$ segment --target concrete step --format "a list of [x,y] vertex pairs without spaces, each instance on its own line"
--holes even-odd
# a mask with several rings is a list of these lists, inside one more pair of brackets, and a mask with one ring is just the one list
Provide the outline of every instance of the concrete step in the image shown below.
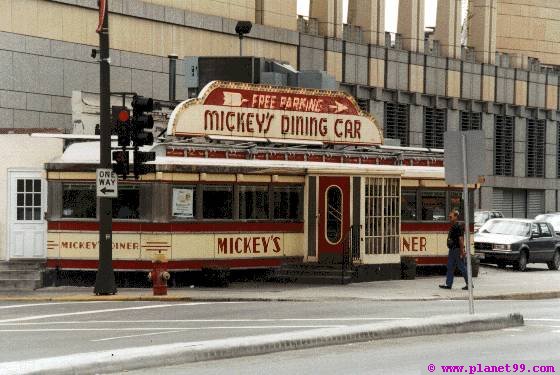
[[12,269],[8,270],[1,270],[0,273],[0,280],[3,279],[40,279],[41,275],[41,271],[39,270],[29,270],[25,269],[17,270]]
[[40,270],[44,269],[44,262],[30,261],[12,261],[8,262],[0,262],[0,271],[11,270]]
[[8,290],[12,291],[13,290],[33,290],[37,289],[41,287],[41,280],[33,279],[0,279],[0,290],[6,291]]

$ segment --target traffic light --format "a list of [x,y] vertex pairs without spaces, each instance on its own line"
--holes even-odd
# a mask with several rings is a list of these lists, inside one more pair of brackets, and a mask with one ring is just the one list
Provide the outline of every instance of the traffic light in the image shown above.
[[140,175],[145,175],[143,174],[151,173],[155,171],[154,165],[145,165],[146,162],[155,160],[155,152],[144,152],[136,150],[134,152],[134,164],[133,168],[135,179],[138,179]]
[[131,140],[131,134],[130,113],[129,109],[125,107],[119,106],[112,106],[112,128],[111,135],[118,135],[118,142],[119,146],[124,147],[129,147]]
[[116,162],[113,166],[113,171],[118,175],[122,176],[125,180],[129,172],[129,152],[126,150],[121,150],[117,151],[112,151],[112,160]]
[[154,123],[152,115],[145,113],[153,111],[154,104],[153,103],[153,99],[134,95],[132,102],[133,113],[132,120],[132,127],[131,138],[135,147],[140,147],[146,145],[152,145],[154,140],[152,130]]

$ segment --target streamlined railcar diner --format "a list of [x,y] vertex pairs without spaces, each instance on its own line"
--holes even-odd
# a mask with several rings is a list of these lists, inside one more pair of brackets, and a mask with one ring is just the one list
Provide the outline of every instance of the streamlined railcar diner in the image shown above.
[[[197,97],[181,103],[170,116],[166,137],[150,148],[157,154],[151,171],[137,179],[119,180],[118,198],[113,199],[113,266],[116,271],[143,271],[151,269],[154,254],[165,254],[171,273],[206,269],[237,269],[280,268],[287,264],[346,265],[354,270],[359,280],[400,278],[403,261],[414,260],[417,265],[440,265],[446,263],[447,212],[452,208],[462,209],[462,192],[459,186],[448,186],[444,181],[443,154],[441,150],[384,146],[382,133],[375,119],[360,109],[351,96],[340,92],[265,86],[212,81]],[[98,261],[98,216],[96,200],[95,171],[100,161],[97,141],[71,144],[61,157],[46,164],[48,184],[48,268],[54,270],[96,270]]]

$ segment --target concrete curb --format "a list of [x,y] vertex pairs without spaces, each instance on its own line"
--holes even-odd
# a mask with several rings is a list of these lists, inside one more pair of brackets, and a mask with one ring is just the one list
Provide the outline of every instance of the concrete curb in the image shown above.
[[394,338],[493,330],[523,325],[523,315],[516,313],[511,314],[494,314],[439,316],[429,318],[334,328],[327,328],[276,334],[195,342],[176,343],[164,345],[140,347],[80,354],[24,361],[0,363],[0,374],[42,374],[53,373],[62,374],[114,372],[144,368],[167,366],[193,362],[222,359],[325,346]]
[[[410,301],[429,301],[452,300],[468,300],[468,296],[442,296],[408,297],[397,298],[393,297],[361,297],[357,296],[341,297],[253,297],[203,297],[179,295],[157,296],[132,294],[134,295],[122,295],[100,296],[82,294],[66,295],[58,295],[48,294],[44,295],[32,294],[34,295],[20,296],[0,295],[0,302],[77,302],[100,301],[117,301],[121,302],[136,301],[184,302],[309,302],[332,301],[397,301],[401,302]],[[475,300],[527,300],[550,299],[560,298],[560,291],[545,291],[543,292],[526,292],[479,295],[474,295]]]

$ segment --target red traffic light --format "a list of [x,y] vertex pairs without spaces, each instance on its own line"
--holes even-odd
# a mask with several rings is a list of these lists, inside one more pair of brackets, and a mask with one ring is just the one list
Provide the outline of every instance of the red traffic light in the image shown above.
[[125,122],[129,121],[130,117],[130,115],[128,111],[126,110],[120,110],[118,114],[118,120],[121,122]]

